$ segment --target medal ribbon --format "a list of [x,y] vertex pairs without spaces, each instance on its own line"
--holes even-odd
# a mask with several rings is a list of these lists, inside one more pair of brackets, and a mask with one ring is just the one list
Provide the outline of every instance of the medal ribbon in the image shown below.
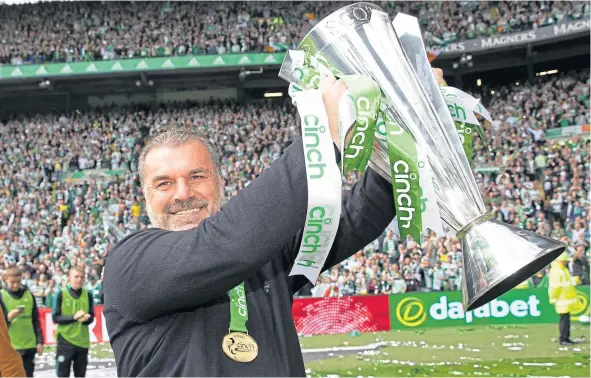
[[248,313],[247,304],[244,286],[244,282],[243,282],[228,292],[230,299],[230,324],[229,328],[230,332],[236,331],[248,334],[246,323],[248,319]]

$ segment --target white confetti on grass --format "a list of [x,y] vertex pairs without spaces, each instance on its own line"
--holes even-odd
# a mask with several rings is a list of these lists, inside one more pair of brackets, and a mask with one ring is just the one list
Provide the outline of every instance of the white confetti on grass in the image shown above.
[[521,364],[525,366],[553,366],[557,365],[557,364],[553,362],[543,363],[529,362],[525,362]]

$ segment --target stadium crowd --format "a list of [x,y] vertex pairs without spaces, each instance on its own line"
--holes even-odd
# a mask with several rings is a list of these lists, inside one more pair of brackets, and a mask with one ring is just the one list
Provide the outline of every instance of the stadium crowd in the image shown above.
[[[110,2],[108,7],[96,2],[54,2],[0,6],[0,63],[17,65],[31,63],[81,61],[144,57],[284,51],[295,46],[317,21],[346,4],[341,2]],[[540,2],[481,2],[471,1],[449,2],[377,2],[383,10],[391,14],[402,12],[418,17],[421,23],[426,43],[435,48],[457,41],[491,35],[532,29],[588,16],[590,12],[589,2],[544,1]]]
[[[136,172],[140,148],[152,136],[169,128],[196,128],[219,147],[222,176],[226,180],[225,195],[229,198],[245,187],[276,159],[299,132],[299,123],[296,110],[289,101],[271,99],[242,105],[231,102],[188,103],[168,104],[153,112],[137,108],[105,108],[67,113],[19,116],[0,124],[0,192],[0,279],[6,266],[17,264],[24,272],[23,282],[32,290],[39,307],[50,306],[56,289],[66,284],[66,273],[74,264],[84,267],[96,304],[102,301],[101,273],[104,262],[117,237],[149,226]],[[557,142],[545,139],[545,131],[552,128],[589,123],[589,70],[539,77],[534,82],[496,89],[488,108],[496,121],[487,128],[488,147],[476,136],[474,147],[474,168],[485,202],[498,219],[566,242],[571,256],[570,270],[583,283],[589,284],[589,239],[590,211],[589,140],[577,136]],[[386,230],[383,236],[322,276],[318,286],[301,291],[301,295],[339,295],[393,293],[421,290],[459,290],[462,270],[460,244],[446,229],[445,235],[428,234],[418,243],[410,239],[400,240],[392,230]],[[542,272],[528,281],[529,285],[542,285],[546,274]],[[353,173],[345,179],[346,189],[354,183],[358,175]]]

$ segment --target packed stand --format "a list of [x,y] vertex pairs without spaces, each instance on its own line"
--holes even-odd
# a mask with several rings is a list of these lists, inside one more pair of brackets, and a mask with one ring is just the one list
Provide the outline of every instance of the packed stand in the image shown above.
[[[50,306],[55,290],[66,283],[66,273],[72,265],[83,265],[98,305],[102,300],[101,272],[104,261],[117,237],[149,226],[136,173],[140,148],[152,136],[169,128],[196,128],[219,148],[222,175],[226,182],[225,195],[229,198],[248,185],[279,156],[300,131],[296,109],[286,100],[263,100],[243,106],[230,102],[168,104],[153,112],[136,108],[106,108],[68,114],[19,116],[0,125],[0,149],[5,152],[0,158],[0,276],[5,266],[16,264],[25,271],[24,281],[32,290],[40,306]],[[576,137],[559,142],[545,141],[545,130],[589,121],[589,71],[536,78],[536,82],[508,88],[497,88],[488,107],[496,120],[486,133],[490,150],[476,137],[474,167],[486,203],[498,219],[568,242],[572,273],[583,283],[588,283],[589,222],[589,141]],[[446,237],[427,235],[418,243],[409,239],[401,240],[390,230],[354,256],[326,273],[314,290],[299,294],[332,295],[395,293],[420,290],[459,290],[462,272],[460,244],[446,229]],[[359,174],[353,174],[345,179],[345,191],[357,180]],[[543,272],[531,280],[531,285],[540,285],[545,278]],[[492,166],[501,167],[498,171],[484,169]]]
[[[107,7],[101,2],[82,2],[76,1],[0,6],[0,63],[17,65],[34,63],[82,61],[148,57],[283,51],[295,47],[312,27],[330,13],[349,3],[345,2],[109,2]],[[471,1],[449,2],[377,2],[378,6],[391,15],[402,12],[418,17],[421,23],[426,43],[431,47],[443,46],[452,42],[479,37],[532,29],[588,16],[590,12],[589,2],[479,2]]]

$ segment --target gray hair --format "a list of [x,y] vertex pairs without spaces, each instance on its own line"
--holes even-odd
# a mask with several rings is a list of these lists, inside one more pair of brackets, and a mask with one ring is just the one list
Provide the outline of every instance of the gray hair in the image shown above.
[[153,149],[160,147],[167,147],[174,148],[196,141],[204,145],[208,151],[215,166],[218,178],[221,182],[222,177],[219,156],[216,148],[210,141],[194,131],[179,129],[172,129],[158,135],[149,141],[143,148],[140,155],[138,163],[138,171],[141,187],[144,188],[145,160],[148,153]]

